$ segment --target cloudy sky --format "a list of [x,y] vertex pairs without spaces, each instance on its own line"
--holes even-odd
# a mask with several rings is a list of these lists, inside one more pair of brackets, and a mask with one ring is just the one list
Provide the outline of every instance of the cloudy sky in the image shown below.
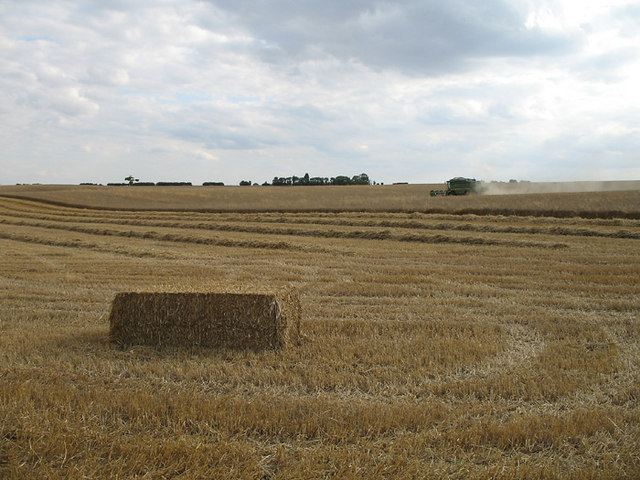
[[366,173],[377,182],[432,183],[459,175],[489,180],[525,179],[534,181],[640,179],[640,3],[636,0],[323,0],[100,0],[0,0],[0,184],[41,183],[120,182],[130,173],[145,181],[220,181],[236,185],[242,178],[261,183],[276,176],[330,176]]

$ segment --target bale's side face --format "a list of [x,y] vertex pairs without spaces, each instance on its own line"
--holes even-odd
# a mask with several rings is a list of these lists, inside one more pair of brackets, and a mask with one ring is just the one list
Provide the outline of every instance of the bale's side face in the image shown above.
[[258,349],[282,347],[297,340],[299,334],[300,304],[296,292],[286,292],[282,295],[242,293],[118,293],[113,302],[110,317],[110,339],[122,345],[179,346],[225,347]]

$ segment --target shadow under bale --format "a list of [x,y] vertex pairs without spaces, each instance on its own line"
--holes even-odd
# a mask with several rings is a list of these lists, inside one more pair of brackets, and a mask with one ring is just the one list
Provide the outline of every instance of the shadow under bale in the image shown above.
[[297,342],[299,337],[301,309],[298,295],[293,289],[280,293],[222,293],[200,292],[129,292],[117,294],[113,302],[110,315],[110,340],[124,346],[139,345],[181,347],[217,347],[251,349],[278,349]]

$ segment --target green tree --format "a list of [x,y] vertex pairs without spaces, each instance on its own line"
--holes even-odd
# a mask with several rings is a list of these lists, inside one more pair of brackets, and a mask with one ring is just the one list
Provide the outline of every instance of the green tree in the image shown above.
[[370,185],[371,183],[369,178],[367,174],[365,173],[361,173],[363,174],[353,176],[352,179],[352,183],[358,185]]
[[332,179],[332,184],[337,185],[348,185],[352,183],[350,178],[346,176],[336,176],[336,177]]

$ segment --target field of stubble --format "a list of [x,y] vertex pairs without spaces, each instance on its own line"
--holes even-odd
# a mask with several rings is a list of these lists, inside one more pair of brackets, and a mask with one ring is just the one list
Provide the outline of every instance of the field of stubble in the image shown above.
[[[600,218],[365,212],[219,213],[93,210],[49,205],[24,199],[0,198],[0,478],[237,478],[256,479],[469,478],[640,478],[640,219]],[[302,343],[280,351],[120,348],[108,343],[108,313],[115,292],[138,289],[222,288],[226,285],[296,286],[303,304]],[[505,195],[505,207],[515,201]]]

